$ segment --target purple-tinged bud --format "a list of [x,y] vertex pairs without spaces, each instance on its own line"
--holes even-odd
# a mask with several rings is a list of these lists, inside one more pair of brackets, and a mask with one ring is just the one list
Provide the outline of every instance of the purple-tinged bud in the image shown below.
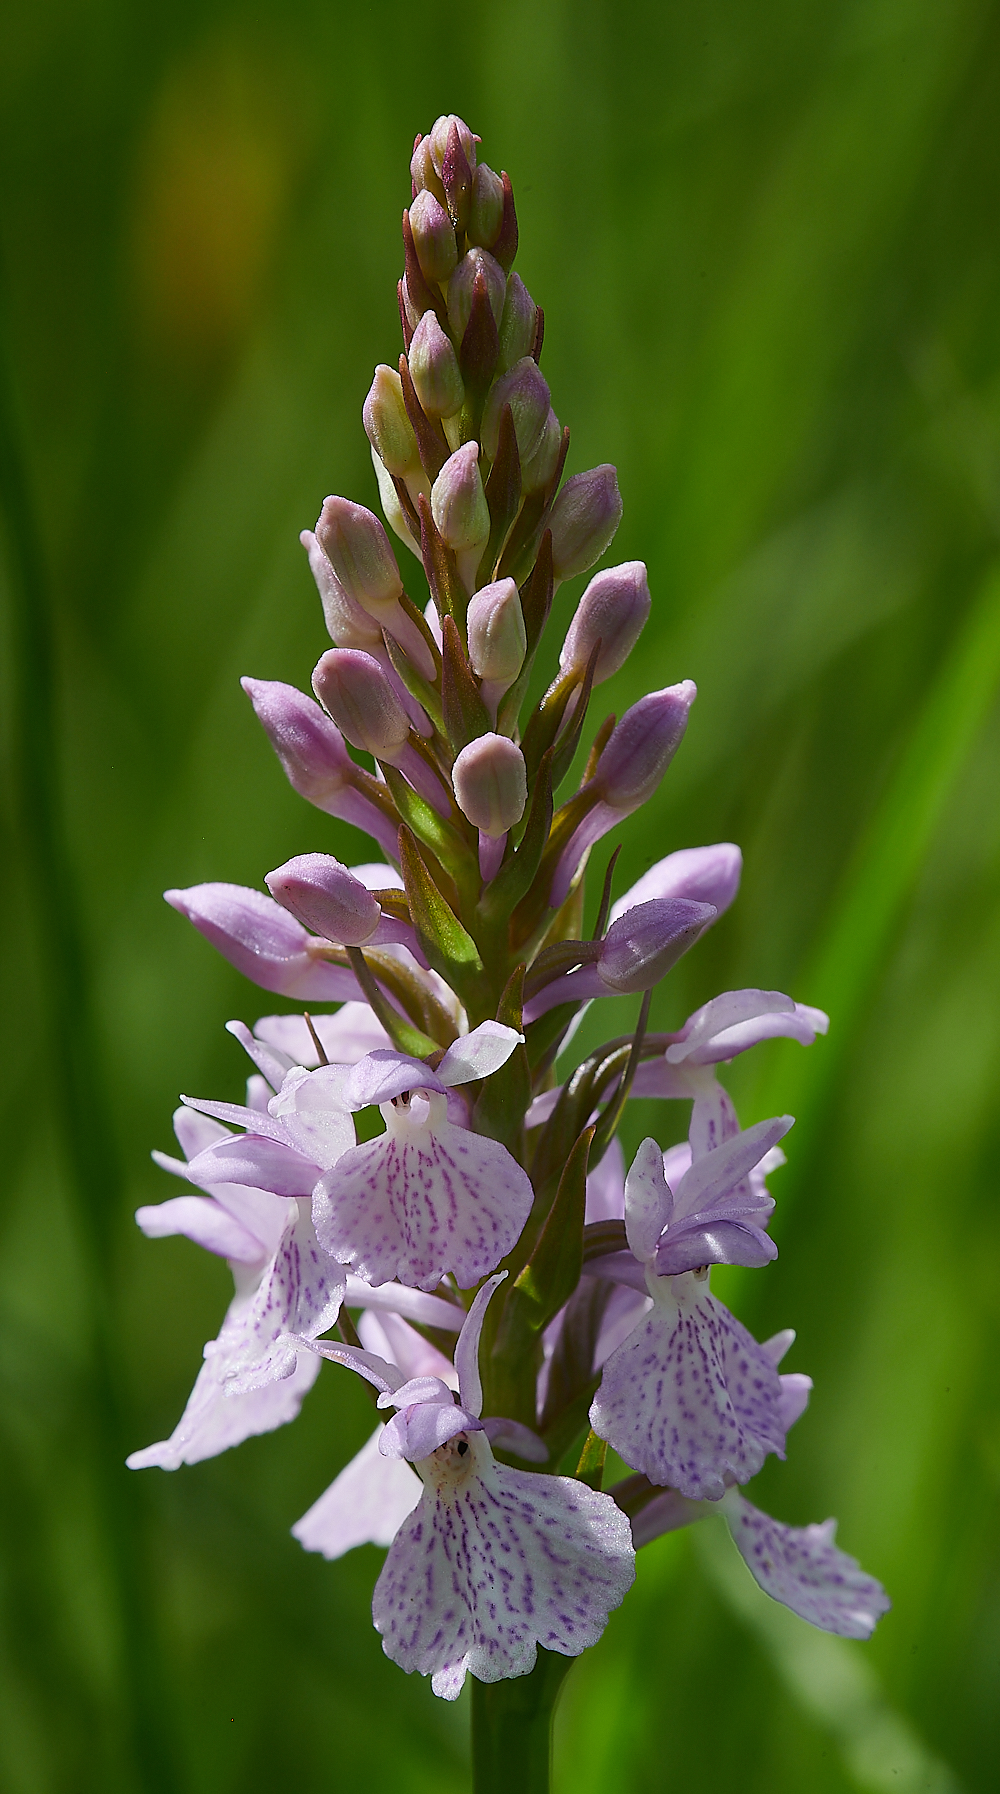
[[313,671],[312,684],[317,696],[338,727],[352,744],[382,759],[393,761],[408,744],[409,720],[382,666],[369,654],[356,650],[335,649],[326,651]]
[[324,1001],[349,1000],[359,994],[354,974],[310,953],[311,937],[282,907],[256,890],[223,883],[207,883],[184,890],[169,890],[163,894],[167,902],[190,921],[240,972],[264,989],[289,997]]
[[458,257],[455,229],[447,211],[430,191],[422,190],[409,209],[410,224],[420,268],[428,282],[447,283],[456,266]]
[[375,934],[382,914],[379,902],[350,871],[331,855],[312,853],[295,857],[265,877],[265,882],[273,898],[305,927],[327,940],[353,946],[362,946]]
[[562,427],[554,411],[550,407],[538,447],[530,460],[521,462],[522,491],[526,494],[543,490],[549,486],[555,476],[561,453],[563,437]]
[[405,408],[399,373],[384,364],[376,367],[373,382],[363,406],[363,423],[370,443],[392,476],[403,478],[421,465],[416,438]]
[[422,190],[429,190],[444,207],[446,201],[445,192],[439,171],[435,167],[431,149],[430,135],[418,139],[411,158],[410,169],[415,198]]
[[502,181],[488,165],[481,163],[475,168],[470,212],[467,229],[470,244],[490,249],[499,235],[503,220],[504,200],[504,190]]
[[521,463],[529,462],[540,446],[551,407],[549,387],[530,355],[522,358],[493,384],[487,397],[482,426],[482,440],[485,451],[491,462],[496,456],[501,416],[505,405],[509,404]]
[[599,839],[653,795],[683,736],[697,687],[689,680],[647,695],[630,708],[615,727],[597,763],[594,775],[583,790],[594,802],[579,824],[560,856],[549,896],[550,907],[558,909],[564,902],[586,853]]
[[526,632],[518,590],[513,578],[504,578],[481,588],[470,600],[467,617],[469,660],[474,672],[482,679],[507,688],[513,683],[522,667],[527,648]]
[[653,795],[684,735],[690,708],[696,695],[696,687],[692,681],[683,682],[646,695],[628,710],[615,727],[598,761],[592,782],[604,802],[627,815]]
[[443,173],[445,157],[452,126],[456,127],[460,143],[471,171],[475,171],[477,163],[476,145],[479,140],[461,118],[456,115],[441,115],[435,122],[428,137],[425,141],[428,145],[431,161],[436,174],[441,177]]
[[611,924],[637,905],[659,898],[684,898],[713,905],[720,914],[731,905],[739,889],[742,867],[742,855],[739,847],[731,843],[720,843],[705,847],[677,850],[652,866],[610,909]]
[[325,500],[315,533],[342,587],[363,607],[377,614],[380,607],[393,607],[403,591],[399,570],[382,525],[371,511],[342,497],[330,496]]
[[645,564],[639,560],[601,571],[588,584],[570,624],[560,656],[560,667],[565,671],[585,668],[599,638],[601,646],[593,678],[595,686],[609,678],[621,668],[636,643],[650,611],[650,597]]
[[551,530],[554,574],[557,580],[564,580],[589,569],[611,543],[621,518],[622,503],[618,487],[616,469],[609,463],[572,477],[558,494],[549,517],[548,526]]
[[717,916],[714,906],[682,899],[657,899],[637,906],[612,925],[603,941],[597,968],[602,982],[618,993],[630,994],[651,989],[672,967]]
[[413,334],[408,356],[410,372],[417,395],[424,412],[431,418],[451,417],[460,411],[465,397],[465,390],[455,350],[433,311],[427,311]]
[[326,624],[331,639],[335,645],[346,648],[382,647],[382,635],[380,623],[351,597],[339,581],[315,534],[309,530],[300,533],[300,542],[307,552],[312,573],[320,595]]
[[480,555],[489,537],[490,521],[479,465],[478,443],[471,442],[453,453],[444,464],[433,485],[431,493],[431,508],[434,521],[443,539],[457,555],[474,551]]
[[477,274],[482,271],[486,284],[486,289],[494,319],[499,328],[506,296],[506,278],[498,262],[485,250],[479,247],[470,249],[458,264],[448,283],[447,298],[449,319],[455,341],[461,343],[472,312],[473,290]]
[[367,777],[352,761],[339,730],[310,697],[285,683],[244,678],[241,682],[294,790],[320,809],[371,834],[389,856],[395,853],[398,826],[357,788]]
[[526,767],[520,748],[505,736],[487,733],[468,744],[458,755],[453,766],[452,779],[457,802],[466,818],[484,834],[493,837],[502,836],[521,819],[527,799]]
[[503,373],[531,352],[535,336],[537,308],[519,275],[511,274],[507,279],[504,305],[498,327],[499,344],[498,373]]

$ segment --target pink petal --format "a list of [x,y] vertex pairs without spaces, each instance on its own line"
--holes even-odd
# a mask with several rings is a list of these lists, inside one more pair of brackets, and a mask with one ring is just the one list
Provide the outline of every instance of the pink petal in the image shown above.
[[500,1143],[457,1127],[443,1119],[422,1125],[400,1116],[387,1133],[346,1153],[315,1188],[314,1209],[319,1237],[326,1250],[376,1285],[398,1277],[399,1282],[432,1291],[446,1273],[452,1273],[462,1287],[470,1287],[490,1272],[514,1245],[527,1219],[534,1193],[527,1175]]
[[288,1146],[272,1139],[247,1135],[232,1138],[200,1153],[188,1164],[187,1173],[192,1181],[203,1184],[237,1183],[268,1190],[277,1195],[295,1197],[310,1195],[319,1175],[319,1167]]
[[361,1450],[290,1531],[306,1550],[320,1552],[333,1561],[356,1546],[367,1543],[388,1546],[402,1523],[421,1498],[422,1483],[405,1460],[387,1458],[378,1449],[383,1428],[379,1426]]
[[245,1313],[242,1338],[228,1345],[224,1379],[236,1394],[291,1375],[296,1363],[296,1350],[283,1336],[292,1334],[309,1340],[326,1331],[337,1319],[346,1286],[346,1273],[318,1246],[307,1204],[303,1203],[252,1297]]
[[[389,1039],[368,1004],[356,1001],[347,1001],[333,1014],[311,1015],[313,1026],[330,1063],[352,1064],[369,1052],[390,1045]],[[320,1064],[316,1049],[303,1015],[278,1015],[264,1017],[257,1021],[254,1031],[257,1038],[286,1056],[296,1065],[312,1068]]]
[[848,1638],[867,1639],[891,1604],[879,1582],[863,1572],[856,1560],[838,1548],[834,1542],[835,1520],[794,1528],[771,1519],[733,1491],[726,1501],[724,1511],[735,1542],[753,1576],[766,1593],[821,1629]]
[[590,1412],[592,1426],[633,1469],[644,1472],[652,1482],[671,1486],[690,1499],[721,1499],[729,1482],[745,1482],[759,1470],[768,1452],[785,1455],[779,1374],[755,1340],[710,1293],[707,1279],[690,1274],[658,1280],[654,1309],[609,1360]]
[[662,1150],[653,1139],[647,1138],[640,1145],[625,1182],[625,1224],[629,1247],[641,1264],[652,1263],[660,1236],[670,1219],[673,1202],[673,1197],[665,1176]]
[[468,1437],[468,1451],[459,1456],[460,1438],[420,1466],[425,1486],[418,1508],[405,1520],[393,1542],[373,1595],[373,1618],[387,1655],[405,1670],[432,1676],[433,1692],[449,1700],[457,1697],[468,1671],[485,1683],[528,1673],[536,1661],[537,1646],[576,1657],[602,1635],[609,1611],[620,1604],[635,1578],[630,1523],[609,1497],[570,1479],[521,1472],[495,1462],[482,1432]]
[[137,1223],[148,1239],[180,1234],[215,1254],[247,1265],[258,1264],[268,1256],[267,1247],[213,1199],[199,1196],[181,1196],[156,1205],[140,1207],[136,1212]]

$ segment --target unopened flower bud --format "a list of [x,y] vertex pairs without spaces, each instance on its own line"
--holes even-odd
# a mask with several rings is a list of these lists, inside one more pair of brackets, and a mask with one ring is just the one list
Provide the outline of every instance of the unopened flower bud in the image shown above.
[[320,595],[327,629],[334,644],[343,648],[378,646],[382,644],[381,625],[342,586],[315,534],[304,530],[300,535],[300,542],[307,552],[312,573]]
[[599,638],[601,646],[593,678],[595,686],[619,671],[634,646],[649,614],[650,598],[645,564],[638,560],[599,572],[588,584],[570,624],[560,656],[560,667],[564,670],[585,668]]
[[526,767],[520,748],[505,736],[488,733],[467,744],[455,760],[452,776],[456,798],[463,813],[474,826],[490,837],[502,836],[521,819],[527,798]]
[[456,115],[441,115],[435,122],[426,140],[435,172],[441,177],[452,125],[456,125],[460,142],[470,169],[474,172],[477,164],[476,147],[477,139],[463,120]]
[[477,247],[469,250],[458,264],[448,283],[447,298],[449,319],[455,341],[460,344],[471,314],[473,291],[477,273],[482,272],[494,318],[499,328],[506,296],[506,279],[502,268],[487,250]]
[[498,327],[499,345],[498,372],[502,373],[531,352],[535,335],[537,308],[519,275],[513,273],[507,278],[504,304]]
[[527,647],[525,627],[519,595],[513,578],[504,578],[481,588],[470,600],[467,618],[469,658],[474,671],[481,679],[509,687],[521,670]]
[[692,681],[683,682],[646,695],[628,710],[615,727],[598,761],[592,782],[606,804],[628,815],[653,795],[683,736],[697,689]]
[[421,271],[429,282],[446,283],[455,269],[458,258],[455,230],[447,210],[430,191],[422,190],[417,196],[409,210],[410,224]]
[[503,219],[504,193],[502,181],[488,165],[482,163],[475,167],[470,214],[467,228],[469,240],[472,245],[491,248],[499,235]]
[[443,206],[446,198],[439,171],[435,167],[431,150],[430,135],[421,138],[415,146],[410,163],[411,178],[416,195],[423,190],[429,190]]
[[622,515],[622,505],[615,468],[608,463],[570,478],[557,496],[548,521],[552,536],[553,567],[556,579],[564,580],[589,569],[609,545],[616,531]]
[[733,843],[719,843],[706,847],[677,850],[656,863],[626,892],[612,906],[609,919],[612,924],[637,905],[659,898],[680,897],[713,905],[720,914],[731,905],[738,891],[742,868],[741,850]]
[[490,521],[479,465],[479,445],[472,441],[452,454],[444,464],[433,485],[431,493],[431,508],[434,521],[443,539],[456,553],[477,548],[480,553],[489,537]]
[[416,393],[424,412],[431,418],[451,417],[460,411],[465,397],[464,386],[455,350],[433,311],[427,311],[417,326],[410,345],[408,362]]
[[488,394],[482,422],[482,442],[487,455],[491,460],[496,456],[501,416],[505,405],[510,404],[516,440],[521,462],[529,462],[540,446],[550,408],[550,394],[548,385],[533,359],[528,355],[519,360],[511,369],[494,382]]
[[538,446],[530,459],[522,462],[521,470],[522,482],[522,492],[526,494],[542,490],[550,484],[556,472],[562,445],[562,426],[554,411],[550,407]]
[[182,890],[174,889],[164,892],[165,900],[188,920],[244,975],[264,989],[286,996],[323,1001],[349,1000],[359,992],[352,972],[328,963],[310,953],[310,936],[283,908],[259,891],[224,883],[208,883]]
[[341,585],[363,607],[377,614],[380,607],[393,607],[403,589],[397,565],[383,527],[377,518],[364,507],[341,497],[331,496],[325,500],[315,533]]
[[241,682],[294,790],[320,809],[371,834],[389,855],[396,851],[397,828],[357,787],[366,777],[351,759],[339,730],[315,701],[296,688],[280,682],[244,678]]
[[327,651],[319,660],[313,674],[313,688],[324,707],[349,741],[378,758],[393,760],[408,743],[409,721],[383,667],[370,655],[360,650],[341,650],[336,648]]
[[598,966],[601,981],[615,991],[628,994],[651,989],[673,966],[717,915],[715,906],[683,899],[657,899],[636,906],[611,926],[602,945]]
[[312,853],[295,857],[273,872],[266,875],[265,882],[273,898],[303,925],[329,941],[360,947],[375,934],[382,914],[380,905],[364,884],[336,859],[326,854]]
[[399,373],[385,365],[378,365],[363,408],[363,423],[370,442],[391,475],[402,478],[420,465],[417,441],[405,409]]

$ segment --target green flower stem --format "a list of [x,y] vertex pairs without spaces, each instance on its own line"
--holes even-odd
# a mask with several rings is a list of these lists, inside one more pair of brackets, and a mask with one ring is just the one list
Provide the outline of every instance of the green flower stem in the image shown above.
[[489,1684],[472,1680],[472,1749],[474,1794],[548,1794],[551,1786],[553,1716],[561,1687],[574,1660],[539,1648],[536,1665],[531,1674]]

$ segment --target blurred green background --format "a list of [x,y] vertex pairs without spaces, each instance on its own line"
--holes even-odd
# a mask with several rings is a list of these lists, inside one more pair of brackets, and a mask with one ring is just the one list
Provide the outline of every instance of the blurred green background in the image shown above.
[[[657,799],[627,827],[619,889],[674,846],[735,838],[747,853],[741,902],[660,993],[656,1023],[669,1027],[718,989],[760,983],[831,1010],[828,1042],[758,1050],[729,1075],[745,1123],[786,1108],[800,1115],[775,1191],[778,1264],[716,1284],[758,1334],[798,1326],[791,1367],[816,1376],[813,1407],[754,1487],[763,1506],[796,1524],[838,1513],[841,1542],[884,1580],[896,1604],[869,1647],[825,1639],[764,1600],[710,1525],[644,1551],[636,1591],[568,1682],[556,1736],[558,1792],[993,1790],[1000,1756],[1000,1413],[997,1408],[1000,773],[1000,9],[977,0],[517,1],[481,12],[296,0],[142,6],[127,0],[9,0],[2,30],[3,473],[3,1176],[0,1266],[0,1785],[6,1794],[206,1794],[361,1787],[444,1794],[467,1786],[467,1716],[385,1661],[367,1615],[379,1555],[369,1547],[332,1566],[299,1550],[287,1530],[366,1437],[370,1410],[353,1380],[326,1367],[295,1426],[177,1475],[121,1470],[123,1454],[171,1430],[229,1295],[227,1267],[181,1240],[144,1242],[131,1211],[176,1192],[150,1164],[180,1090],[238,1098],[245,1065],[222,1023],[282,1006],[241,980],[160,899],[162,888],[211,878],[247,882],[304,849],[367,858],[364,842],[291,794],[236,682],[242,672],[305,684],[324,632],[298,538],[329,490],[376,502],[360,409],[374,363],[399,353],[394,288],[412,135],[458,109],[514,182],[523,239],[518,268],[548,317],[543,366],[573,438],[570,470],[616,461],[626,508],[612,557],[647,559],[655,607],[642,646],[606,693],[619,711],[648,686],[693,676],[702,690],[684,747]],[[685,1118],[636,1103],[628,1132],[677,1137]],[[613,1034],[632,1014],[605,1003],[600,1024]]]

